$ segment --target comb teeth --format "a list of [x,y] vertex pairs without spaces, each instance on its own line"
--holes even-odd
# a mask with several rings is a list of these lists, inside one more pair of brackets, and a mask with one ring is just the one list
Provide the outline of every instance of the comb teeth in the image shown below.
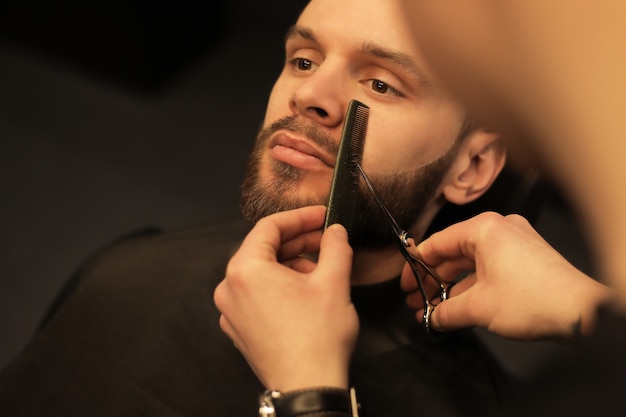
[[361,163],[367,128],[369,113],[369,107],[359,101],[351,100],[348,106],[337,157],[326,214],[324,229],[335,223],[341,223],[346,229],[350,237],[352,233],[352,228],[356,205],[360,173],[358,168]]

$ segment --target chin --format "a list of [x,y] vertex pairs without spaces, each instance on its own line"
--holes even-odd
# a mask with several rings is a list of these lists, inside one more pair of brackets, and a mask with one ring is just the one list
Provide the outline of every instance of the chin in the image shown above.
[[278,181],[257,182],[254,184],[244,184],[242,188],[241,206],[244,217],[249,221],[256,222],[261,218],[277,212],[290,210],[306,206],[317,205],[326,205],[328,198],[328,189],[321,192],[311,190],[311,185],[302,182],[292,183],[294,182],[286,183],[284,180]]

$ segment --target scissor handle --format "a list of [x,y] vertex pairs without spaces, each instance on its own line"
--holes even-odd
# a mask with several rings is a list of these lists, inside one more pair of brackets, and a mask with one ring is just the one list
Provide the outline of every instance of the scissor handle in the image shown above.
[[406,249],[402,252],[409,257],[407,258],[418,284],[419,289],[423,299],[424,310],[422,322],[428,337],[434,340],[438,340],[444,337],[444,333],[435,331],[432,327],[431,322],[431,317],[435,310],[436,306],[429,298],[424,287],[423,280],[414,262],[418,264],[425,269],[427,273],[436,281],[440,288],[439,297],[441,301],[445,301],[448,296],[448,289],[454,284],[447,284],[438,276],[436,272],[421,259],[409,251],[408,248],[415,245],[415,241],[410,233],[403,231],[399,237],[402,244]]
[[429,302],[424,306],[424,313],[422,319],[422,323],[425,330],[428,338],[435,341],[441,340],[445,337],[445,333],[437,331],[432,327],[431,320],[432,314],[434,313],[436,306]]
[[[414,261],[418,263],[421,267],[425,269],[428,274],[436,281],[440,288],[440,300],[443,301],[447,299],[448,294],[448,290],[451,285],[444,282],[432,268],[428,265],[420,258],[412,253],[415,252],[407,250],[406,252],[410,257]],[[415,247],[416,246],[414,237],[410,233],[406,231],[402,231],[400,235],[400,239],[405,248]]]

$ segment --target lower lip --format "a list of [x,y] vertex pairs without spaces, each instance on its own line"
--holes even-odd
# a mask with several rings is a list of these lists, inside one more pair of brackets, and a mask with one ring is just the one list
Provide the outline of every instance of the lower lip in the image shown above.
[[274,159],[300,169],[311,170],[323,168],[328,168],[330,167],[318,158],[309,154],[301,152],[293,148],[280,145],[276,145],[270,149],[270,156]]

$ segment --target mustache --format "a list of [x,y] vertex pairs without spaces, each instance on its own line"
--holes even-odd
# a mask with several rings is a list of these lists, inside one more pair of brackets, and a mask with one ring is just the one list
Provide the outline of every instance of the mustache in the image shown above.
[[338,154],[339,144],[318,125],[310,122],[304,122],[295,116],[288,116],[277,120],[261,130],[258,136],[258,143],[262,144],[266,142],[277,132],[281,130],[285,130],[305,137],[329,154],[334,155]]

